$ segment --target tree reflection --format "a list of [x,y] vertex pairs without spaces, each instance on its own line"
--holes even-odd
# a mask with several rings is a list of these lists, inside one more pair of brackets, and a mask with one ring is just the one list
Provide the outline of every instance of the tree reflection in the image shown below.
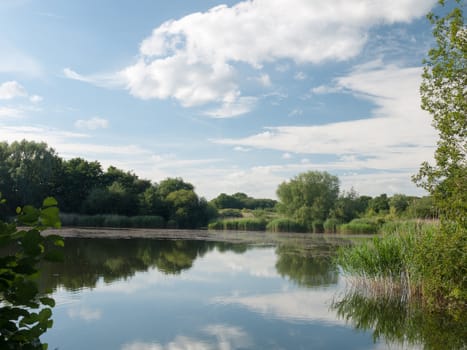
[[60,285],[69,290],[77,290],[85,287],[94,288],[99,279],[103,278],[104,282],[109,283],[114,281],[131,277],[137,272],[146,271],[150,268],[155,268],[166,274],[179,274],[183,271],[191,268],[195,260],[216,247],[222,251],[244,252],[247,248],[246,244],[219,243],[195,240],[171,240],[131,239],[70,238],[66,239],[64,252],[65,258],[62,264],[43,264],[40,284],[42,290],[54,289]]
[[467,345],[467,335],[465,327],[467,323],[467,315],[462,314],[456,319],[446,314],[427,312],[422,305],[412,302],[408,302],[393,298],[369,298],[357,292],[351,292],[341,300],[334,303],[333,307],[337,312],[337,316],[346,320],[359,330],[373,330],[374,342],[382,338],[391,343],[397,343],[406,346],[420,344],[426,349],[465,349]]
[[283,277],[287,277],[296,283],[300,286],[310,287],[317,286],[328,285],[337,283],[338,273],[336,268],[332,261],[330,244],[318,245],[314,247],[305,249],[299,245],[282,245],[277,247],[276,252],[278,259],[276,263],[276,271]]

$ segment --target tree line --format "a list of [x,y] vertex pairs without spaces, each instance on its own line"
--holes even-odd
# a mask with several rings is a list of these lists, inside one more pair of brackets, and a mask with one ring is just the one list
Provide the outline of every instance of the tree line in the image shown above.
[[[62,213],[72,213],[84,216],[108,215],[130,217],[152,217],[152,220],[141,221],[140,225],[175,228],[195,228],[206,227],[209,222],[219,217],[243,217],[242,211],[252,211],[254,215],[270,212],[295,221],[307,231],[322,231],[325,221],[343,224],[361,216],[386,215],[431,218],[436,217],[436,211],[429,197],[419,198],[398,194],[388,197],[385,193],[375,197],[361,196],[355,191],[340,192],[338,177],[325,172],[311,171],[300,174],[278,186],[277,195],[279,200],[253,198],[244,193],[227,194],[223,192],[209,202],[196,194],[194,186],[180,178],[168,178],[158,183],[139,178],[136,174],[111,166],[104,170],[98,161],[88,161],[82,158],[62,159],[45,142],[23,141],[10,143],[0,143],[0,193],[8,200],[5,206],[0,207],[0,215],[6,217],[14,215],[16,208],[25,204],[40,206],[44,198],[51,196],[57,199]],[[107,221],[110,226],[132,225],[127,219],[117,224]],[[71,220],[64,220],[64,224],[77,224]],[[89,226],[97,225],[97,220],[89,221]]]

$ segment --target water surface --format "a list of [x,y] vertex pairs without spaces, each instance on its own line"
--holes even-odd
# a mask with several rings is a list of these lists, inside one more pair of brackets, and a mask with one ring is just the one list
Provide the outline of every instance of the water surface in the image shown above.
[[42,290],[53,289],[53,297],[58,301],[53,313],[54,325],[43,337],[51,349],[119,349],[123,350],[196,349],[353,349],[418,348],[411,345],[395,345],[397,338],[387,342],[384,336],[375,337],[372,327],[358,327],[346,318],[345,308],[336,309],[336,302],[343,296],[345,284],[337,269],[332,263],[332,256],[338,245],[350,243],[345,239],[327,239],[321,236],[305,240],[301,237],[274,243],[233,243],[198,240],[79,238],[66,238],[64,264],[45,265],[41,284]]

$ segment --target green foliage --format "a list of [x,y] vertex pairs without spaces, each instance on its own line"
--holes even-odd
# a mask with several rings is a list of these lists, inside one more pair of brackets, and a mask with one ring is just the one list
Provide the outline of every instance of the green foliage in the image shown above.
[[295,220],[284,218],[279,218],[271,221],[267,224],[266,229],[267,231],[274,232],[306,232],[306,228]]
[[230,195],[223,193],[220,194],[215,198],[210,202],[217,208],[220,209],[263,209],[272,208],[276,205],[276,201],[271,199],[258,199],[250,197],[243,193],[238,192],[232,195]]
[[244,219],[221,220],[213,222],[208,225],[208,228],[214,230],[223,230],[246,231],[265,231],[267,222],[264,220],[260,219],[242,218]]
[[39,273],[37,266],[41,261],[56,261],[61,259],[61,248],[64,244],[62,238],[56,235],[42,236],[40,231],[47,227],[59,228],[60,224],[56,199],[50,198],[44,199],[41,210],[30,206],[17,209],[17,221],[19,225],[29,228],[18,230],[15,224],[10,224],[0,221],[0,248],[7,253],[0,256],[0,349],[46,349],[47,345],[41,343],[39,338],[48,328],[52,327],[51,309],[55,304],[54,300],[40,293],[37,284],[37,277]]
[[359,196],[357,192],[352,188],[351,190],[340,195],[334,207],[331,211],[329,217],[337,219],[343,222],[348,222],[355,218],[359,217],[361,215],[367,210],[369,201],[370,201],[371,197],[365,196]]
[[312,171],[300,174],[288,182],[281,183],[276,191],[280,201],[277,206],[279,212],[286,216],[296,220],[309,229],[313,229],[313,222],[324,222],[335,204],[338,197],[339,189],[339,181],[337,177],[325,172]]
[[380,226],[375,219],[361,218],[357,218],[346,224],[341,225],[339,228],[339,233],[350,234],[374,234],[378,232]]
[[435,206],[434,201],[432,196],[426,196],[421,198],[415,198],[411,200],[407,209],[406,210],[407,217],[411,218],[428,219],[438,219],[438,210]]
[[[443,220],[456,221],[465,227],[467,226],[467,100],[466,92],[467,80],[467,29],[464,18],[462,0],[454,1],[449,13],[441,16],[431,12],[428,17],[433,27],[433,33],[436,44],[428,53],[424,68],[421,87],[422,108],[430,113],[433,118],[433,126],[437,129],[439,138],[435,155],[435,165],[423,163],[418,174],[414,178],[417,184],[429,191],[435,198],[436,205],[440,208]],[[444,0],[439,2],[444,8]]]
[[243,217],[242,213],[240,209],[223,209],[219,210],[219,217],[222,218],[239,218]]
[[9,145],[6,143],[0,143],[0,191],[8,201],[9,215],[13,214],[15,208],[21,204],[28,203],[35,206],[40,206],[42,199],[51,194],[56,195],[59,191],[59,185],[61,177],[61,159],[56,155],[55,151],[44,143],[23,140],[19,142],[14,142]]

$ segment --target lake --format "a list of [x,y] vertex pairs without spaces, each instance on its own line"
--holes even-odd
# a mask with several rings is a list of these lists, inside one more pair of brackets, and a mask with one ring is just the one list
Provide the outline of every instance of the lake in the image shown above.
[[[374,306],[345,295],[346,282],[332,262],[332,257],[338,246],[351,244],[348,238],[316,235],[230,234],[209,235],[205,233],[174,240],[167,239],[167,233],[152,238],[146,233],[135,239],[123,231],[111,237],[95,235],[89,238],[65,237],[65,260],[62,264],[42,265],[41,290],[52,289],[57,304],[53,312],[54,326],[41,339],[49,344],[49,349],[119,349],[123,350],[230,349],[351,349],[422,348],[422,345],[400,344],[401,338],[377,329],[382,322],[376,312],[376,322],[362,323],[359,314],[378,309]],[[392,317],[397,312],[404,314],[404,310],[396,305],[388,310]],[[412,344],[427,340],[421,336],[411,339]]]

